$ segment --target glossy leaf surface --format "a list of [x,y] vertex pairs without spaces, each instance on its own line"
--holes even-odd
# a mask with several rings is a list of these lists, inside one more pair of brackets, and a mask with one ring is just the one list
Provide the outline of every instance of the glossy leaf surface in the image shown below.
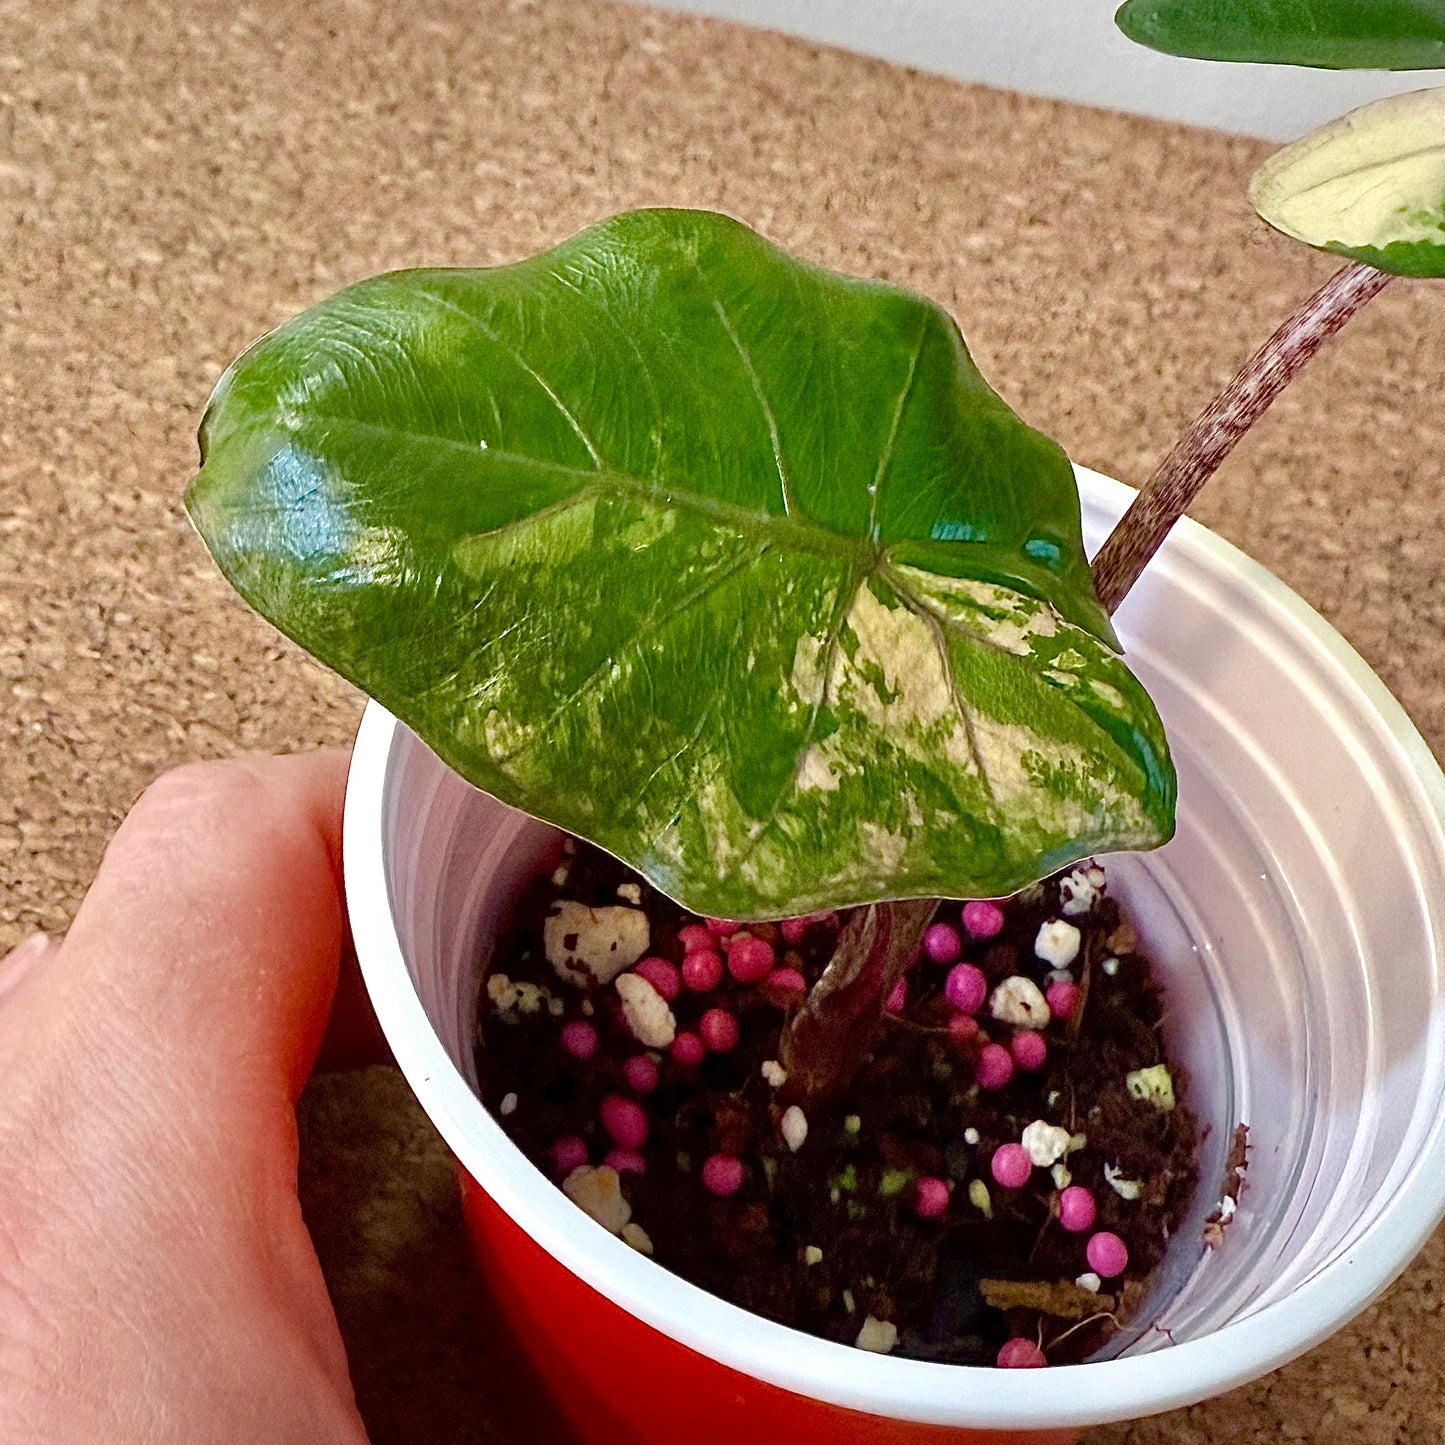
[[1381,99],[1337,119],[1274,155],[1255,173],[1249,197],[1261,217],[1284,233],[1313,246],[1353,258],[1384,271],[1420,277],[1445,277],[1445,87]]
[[759,918],[892,896],[1002,894],[1081,854],[1158,843],[1172,831],[1174,779],[1159,719],[1114,650],[1083,556],[1073,471],[1058,446],[1023,424],[982,380],[943,310],[892,286],[845,278],[792,259],[734,221],[703,211],[623,214],[530,261],[490,270],[395,272],[347,289],[258,342],[223,377],[202,427],[203,468],[186,498],[194,522],[238,591],[279,627],[413,726],[455,769],[498,797],[602,844],[699,912]]
[[1323,68],[1405,70],[1445,67],[1445,0],[1126,0],[1115,15],[1117,24],[1129,38],[1157,50],[1176,55],[1211,60],[1282,63]]

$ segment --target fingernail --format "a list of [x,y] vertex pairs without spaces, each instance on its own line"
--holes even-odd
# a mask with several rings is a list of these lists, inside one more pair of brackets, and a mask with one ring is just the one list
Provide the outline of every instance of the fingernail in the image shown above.
[[13,991],[25,975],[53,947],[54,941],[47,933],[39,932],[25,939],[0,961],[0,998]]

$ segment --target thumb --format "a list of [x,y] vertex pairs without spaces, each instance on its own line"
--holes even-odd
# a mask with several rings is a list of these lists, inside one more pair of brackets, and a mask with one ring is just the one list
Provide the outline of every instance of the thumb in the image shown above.
[[252,758],[186,767],[165,775],[147,790],[120,828],[62,946],[56,986],[67,1003],[82,1004],[108,1045],[130,1055],[142,1051],[152,1078],[191,1093],[223,1112],[238,1102],[249,1113],[258,1098],[290,1107],[310,1073],[335,991],[344,925],[339,879],[341,818],[347,760],[341,751],[280,758]]
[[295,1194],[296,1140],[293,1104],[314,1060],[334,993],[345,925],[337,875],[345,756],[325,753],[192,766],[167,775],[147,791],[117,833],[65,940],[27,950],[0,1005],[0,1051],[7,1087],[0,1099],[0,1304],[18,1294],[21,1335],[0,1333],[0,1419],[36,1422],[20,1439],[360,1440],[343,1348]]

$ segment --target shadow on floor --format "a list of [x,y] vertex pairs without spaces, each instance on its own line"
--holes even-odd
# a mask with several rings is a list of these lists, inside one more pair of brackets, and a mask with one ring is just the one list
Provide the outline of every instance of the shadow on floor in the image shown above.
[[571,1445],[573,1438],[550,1412],[485,1295],[467,1251],[452,1159],[397,1071],[375,1067],[352,1073],[318,1075],[301,1102],[301,1201],[334,1302],[349,1357],[358,1404],[374,1445]]

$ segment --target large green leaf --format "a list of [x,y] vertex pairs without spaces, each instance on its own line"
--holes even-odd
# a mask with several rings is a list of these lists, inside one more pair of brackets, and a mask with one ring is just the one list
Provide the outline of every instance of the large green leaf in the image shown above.
[[1091,590],[1072,471],[1059,447],[1021,422],[979,377],[952,322],[940,308],[894,287],[845,278],[793,260],[738,223],[707,212],[658,211],[623,214],[532,260],[492,270],[396,272],[347,289],[258,342],[223,377],[201,429],[203,468],[186,499],[193,519],[229,579],[266,617],[414,726],[450,765],[497,796],[602,844],[695,910],[759,917],[887,897],[999,894],[1088,851],[1158,844],[1172,829],[1174,781],[1161,725],[1144,692],[1111,650],[1112,631]]
[[1130,39],[1171,54],[1211,60],[1269,62],[1335,69],[1425,69],[1445,66],[1445,0],[1127,0],[1116,13],[1116,22]]
[[1366,105],[1326,125],[1271,157],[1254,176],[1249,197],[1262,218],[1289,236],[1400,275],[1445,277],[1445,87],[1388,97]]

